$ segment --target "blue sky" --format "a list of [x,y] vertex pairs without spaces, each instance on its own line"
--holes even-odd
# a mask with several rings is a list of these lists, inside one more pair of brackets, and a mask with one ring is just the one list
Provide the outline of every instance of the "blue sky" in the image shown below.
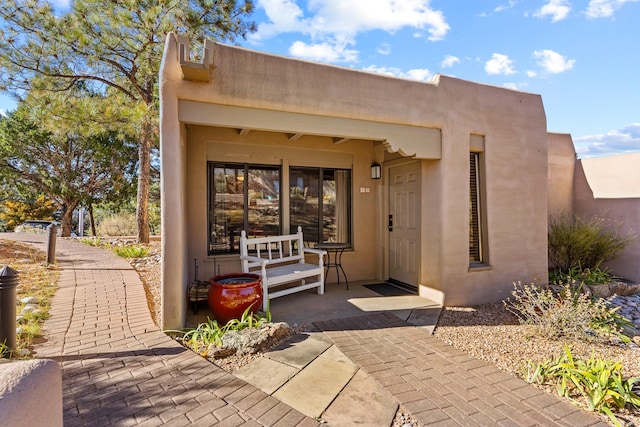
[[[438,73],[478,82],[541,94],[547,115],[547,127],[550,132],[571,133],[580,158],[640,151],[640,24],[640,0],[485,0],[481,1],[419,0],[255,0],[256,10],[253,17],[259,30],[240,45],[260,51],[419,80],[429,81]],[[12,109],[15,105],[0,95],[0,110]],[[58,6],[64,6],[66,0],[57,0]]]

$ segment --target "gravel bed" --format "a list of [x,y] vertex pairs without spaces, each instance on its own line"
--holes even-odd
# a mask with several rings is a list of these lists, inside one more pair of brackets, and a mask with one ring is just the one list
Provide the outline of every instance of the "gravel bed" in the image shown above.
[[[575,357],[589,358],[593,355],[599,358],[622,362],[625,377],[640,377],[640,349],[637,344],[627,345],[606,344],[571,340],[551,340],[536,335],[532,327],[519,324],[515,316],[504,308],[503,304],[488,304],[475,307],[447,307],[443,310],[434,333],[435,337],[471,355],[492,364],[501,370],[522,378],[526,373],[528,361],[538,363],[560,356],[563,352],[564,345],[568,345]],[[148,257],[131,261],[144,283],[150,310],[156,324],[160,318],[160,284],[159,249],[153,246]],[[238,356],[212,361],[230,373],[262,355],[261,353],[252,355]],[[420,427],[419,423],[406,411],[400,408],[392,426]],[[640,414],[637,410],[634,414],[624,413],[618,415],[627,427],[640,427]],[[610,422],[606,416],[602,416],[604,421]],[[634,342],[640,342],[638,335]],[[554,390],[545,390],[553,394]]]

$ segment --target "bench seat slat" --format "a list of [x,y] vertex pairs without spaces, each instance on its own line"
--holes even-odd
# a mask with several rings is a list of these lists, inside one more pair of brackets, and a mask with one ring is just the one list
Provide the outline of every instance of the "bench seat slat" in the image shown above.
[[323,269],[319,268],[318,265],[296,263],[298,264],[291,264],[275,267],[267,268],[267,274],[269,278],[268,283],[268,287],[281,284],[295,281],[310,277],[317,276],[323,273]]

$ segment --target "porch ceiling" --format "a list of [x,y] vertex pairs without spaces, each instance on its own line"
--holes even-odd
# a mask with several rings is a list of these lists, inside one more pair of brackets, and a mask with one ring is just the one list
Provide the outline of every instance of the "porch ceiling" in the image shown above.
[[381,141],[392,152],[399,152],[404,156],[426,159],[441,159],[441,133],[438,129],[355,119],[286,112],[235,106],[230,106],[185,100],[179,100],[178,120],[183,123],[236,128],[242,135],[254,130],[281,132],[286,133],[291,141],[304,135],[331,136],[336,145],[349,140]]

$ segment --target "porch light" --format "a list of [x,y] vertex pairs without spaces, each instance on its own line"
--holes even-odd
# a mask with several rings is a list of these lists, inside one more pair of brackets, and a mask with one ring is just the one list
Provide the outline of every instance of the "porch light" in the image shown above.
[[371,179],[380,179],[381,177],[381,165],[376,162],[371,165]]

